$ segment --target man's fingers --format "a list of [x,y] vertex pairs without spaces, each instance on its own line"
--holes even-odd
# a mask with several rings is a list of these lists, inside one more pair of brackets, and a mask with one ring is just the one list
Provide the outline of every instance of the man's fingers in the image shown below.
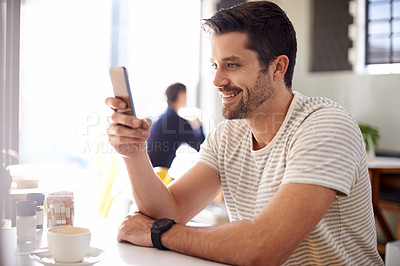
[[107,134],[110,136],[126,137],[130,138],[134,138],[139,140],[143,140],[144,139],[149,135],[149,131],[139,128],[130,128],[119,125],[112,124],[107,130]]
[[120,113],[116,112],[109,116],[108,119],[109,123],[112,124],[120,124],[133,128],[141,128],[143,123],[142,120],[135,117],[131,115],[127,115]]
[[148,129],[150,128],[152,124],[152,120],[148,118],[145,118],[141,120],[143,121],[142,124],[142,128],[144,129]]
[[117,239],[118,242],[122,242],[126,241],[125,236],[125,234],[123,232],[123,226],[121,226],[118,232]]
[[125,109],[126,107],[126,103],[122,100],[117,98],[111,97],[107,97],[105,101],[106,105],[113,109],[117,110],[120,109]]
[[118,242],[124,242],[128,241],[129,242],[126,237],[126,231],[128,227],[129,229],[129,223],[133,216],[131,215],[127,215],[121,225],[118,230],[117,239]]

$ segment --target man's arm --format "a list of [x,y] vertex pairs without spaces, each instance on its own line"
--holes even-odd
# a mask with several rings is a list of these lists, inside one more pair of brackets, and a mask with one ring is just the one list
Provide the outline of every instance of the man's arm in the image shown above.
[[118,109],[124,109],[124,102],[115,98],[107,98],[106,104],[116,111],[112,115],[109,119],[110,125],[107,132],[109,136],[109,141],[113,146],[124,158],[127,168],[132,186],[134,198],[140,212],[154,218],[168,217],[172,218],[181,223],[185,223],[210,203],[217,195],[220,190],[220,183],[218,174],[210,168],[202,164],[198,164],[185,175],[168,188],[162,182],[154,172],[150,161],[147,154],[146,143],[149,133],[151,123],[147,120],[134,117],[117,112]]
[[218,174],[206,165],[199,163],[195,165],[186,173],[176,181],[173,182],[170,186],[166,187],[156,175],[156,180],[144,178],[142,171],[143,164],[149,163],[149,159],[141,161],[125,159],[132,184],[133,193],[135,197],[136,203],[140,212],[156,219],[168,217],[179,223],[185,224],[213,201],[221,190],[221,186]]
[[[326,213],[335,197],[336,191],[331,189],[315,185],[291,183],[283,185],[255,219],[240,221],[209,227],[189,227],[178,223],[162,235],[161,242],[165,247],[182,253],[225,263],[240,265],[279,265],[286,261],[299,244],[313,229]],[[143,217],[130,217],[123,223],[118,237],[118,241],[128,241],[140,245],[152,246],[150,238],[150,228],[153,220]],[[133,233],[130,229],[138,225],[142,229]]]

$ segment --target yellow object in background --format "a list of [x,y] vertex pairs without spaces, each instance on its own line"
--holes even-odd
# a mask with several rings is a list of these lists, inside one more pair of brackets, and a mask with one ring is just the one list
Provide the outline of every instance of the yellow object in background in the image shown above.
[[99,217],[104,218],[108,217],[108,213],[112,203],[116,197],[122,193],[122,191],[119,187],[114,185],[115,178],[117,174],[121,167],[116,158],[103,155],[101,156],[99,165],[101,166],[99,194],[100,196]]
[[157,167],[153,170],[155,170],[155,172],[166,186],[167,185],[174,179],[169,175],[168,171],[168,168],[162,167]]

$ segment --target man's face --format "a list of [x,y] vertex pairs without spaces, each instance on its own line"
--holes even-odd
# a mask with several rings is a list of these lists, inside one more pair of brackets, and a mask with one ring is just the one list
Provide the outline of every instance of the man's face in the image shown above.
[[215,70],[214,84],[217,88],[221,96],[222,102],[222,115],[227,119],[237,119],[250,118],[259,115],[265,115],[258,112],[265,110],[261,106],[267,104],[267,100],[272,96],[274,91],[268,71],[263,72],[258,60],[257,53],[246,48],[247,40],[247,36],[245,33],[233,32],[219,35],[213,36],[211,41],[212,51],[212,56],[211,61]]
[[187,96],[185,91],[181,91],[178,93],[177,102],[179,107],[185,107],[186,105],[187,100]]

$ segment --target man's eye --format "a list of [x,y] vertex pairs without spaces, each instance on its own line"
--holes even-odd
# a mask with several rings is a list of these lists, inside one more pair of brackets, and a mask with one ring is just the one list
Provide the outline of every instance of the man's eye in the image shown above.
[[238,67],[238,65],[233,63],[228,63],[227,65],[228,69],[232,69]]
[[217,64],[216,63],[212,63],[211,65],[212,69],[216,70],[217,68]]

